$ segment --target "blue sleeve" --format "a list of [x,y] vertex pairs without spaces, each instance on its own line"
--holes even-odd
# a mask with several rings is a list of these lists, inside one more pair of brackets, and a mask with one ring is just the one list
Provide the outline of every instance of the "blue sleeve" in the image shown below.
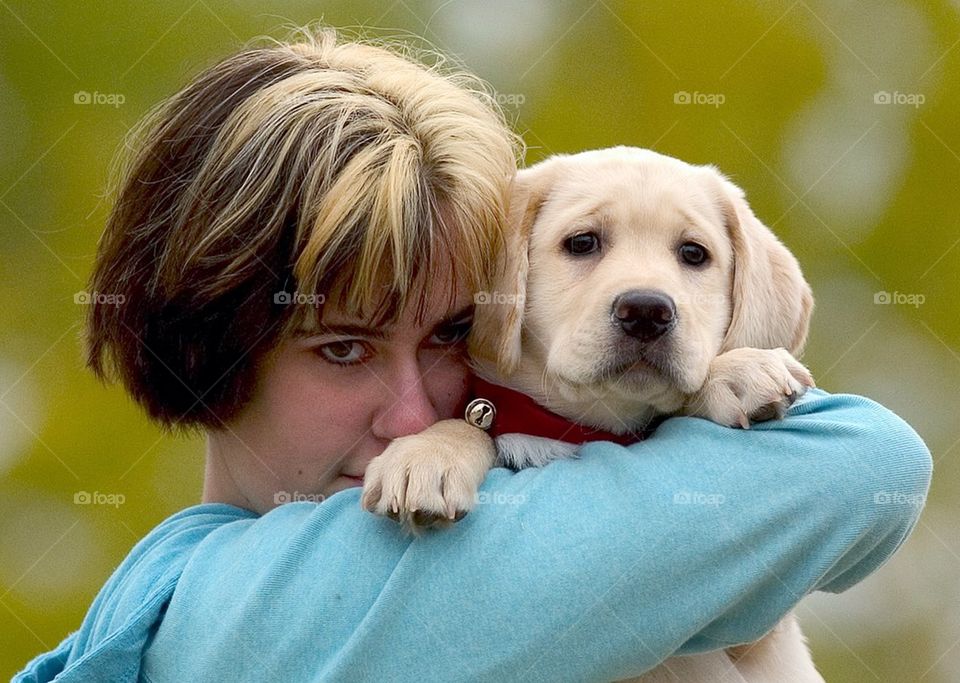
[[931,455],[915,432],[894,414],[866,398],[813,391],[792,407],[787,418],[745,431],[725,428],[694,417],[668,419],[648,441],[624,448],[604,441],[584,446],[581,457],[515,473],[495,468],[484,482],[476,508],[457,526],[415,539],[403,535],[394,523],[360,510],[358,488],[341,492],[319,505],[297,503],[283,506],[258,519],[233,522],[210,534],[192,554],[143,663],[151,681],[274,678],[288,680],[613,680],[643,673],[674,653],[685,654],[758,639],[811,590],[843,591],[875,570],[893,554],[916,523],[931,477]]

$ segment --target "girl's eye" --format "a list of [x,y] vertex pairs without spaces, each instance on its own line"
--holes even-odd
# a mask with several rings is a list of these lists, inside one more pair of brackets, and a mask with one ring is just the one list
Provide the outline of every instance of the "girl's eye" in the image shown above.
[[319,346],[316,350],[324,359],[332,363],[342,365],[348,365],[356,363],[363,359],[365,350],[364,345],[358,341],[336,341]]
[[429,340],[432,345],[443,346],[456,344],[465,339],[469,334],[473,321],[472,316],[446,324],[436,330]]

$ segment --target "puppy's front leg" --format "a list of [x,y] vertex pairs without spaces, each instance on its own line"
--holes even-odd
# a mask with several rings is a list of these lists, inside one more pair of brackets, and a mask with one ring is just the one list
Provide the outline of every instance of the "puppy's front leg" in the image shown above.
[[438,422],[420,433],[394,439],[388,447],[368,464],[365,474],[361,505],[366,510],[395,519],[413,532],[435,526],[442,526],[459,520],[473,507],[478,489],[488,470],[494,465],[495,451],[493,441],[487,433],[459,418]]
[[556,459],[577,457],[578,445],[547,438],[528,435],[520,433],[509,433],[498,436],[495,440],[497,453],[496,465],[509,468],[516,471],[530,467],[541,467]]
[[737,348],[718,355],[711,363],[706,381],[700,390],[691,396],[684,411],[688,415],[703,417],[723,425],[749,428],[749,423],[783,418],[788,407],[809,388],[815,386],[810,372],[783,348],[771,349]]

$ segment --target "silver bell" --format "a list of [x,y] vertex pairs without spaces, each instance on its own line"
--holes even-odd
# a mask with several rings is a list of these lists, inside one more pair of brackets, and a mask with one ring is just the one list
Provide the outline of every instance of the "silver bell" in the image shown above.
[[464,418],[467,422],[474,426],[483,430],[488,430],[491,426],[496,416],[496,410],[494,405],[491,401],[481,398],[476,398],[469,402],[465,409]]

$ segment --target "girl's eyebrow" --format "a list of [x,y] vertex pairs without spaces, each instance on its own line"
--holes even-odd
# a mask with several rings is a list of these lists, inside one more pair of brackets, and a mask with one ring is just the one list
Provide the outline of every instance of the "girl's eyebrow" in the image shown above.
[[305,330],[301,331],[302,336],[318,336],[332,333],[347,336],[356,336],[367,337],[377,339],[385,339],[388,335],[387,329],[379,328],[374,328],[361,325],[349,324],[321,324],[318,329],[309,331]]
[[345,323],[339,324],[336,323],[332,324],[320,323],[317,327],[308,329],[304,328],[296,329],[293,333],[293,337],[301,339],[307,339],[332,334],[339,334],[345,336],[355,336],[372,338],[377,339],[385,339],[388,335],[389,329],[368,327],[363,325]]
[[[346,336],[356,336],[377,339],[385,339],[389,334],[390,327],[382,327],[376,328],[363,325],[351,324],[321,324],[318,329],[312,330],[301,329],[296,331],[296,336],[304,338],[309,337],[314,337],[326,334],[340,334]],[[459,320],[472,312],[475,304],[471,303],[438,322],[433,329]]]
[[470,303],[459,310],[441,320],[438,324],[438,326],[452,322],[455,322],[473,313],[475,305],[474,303]]

